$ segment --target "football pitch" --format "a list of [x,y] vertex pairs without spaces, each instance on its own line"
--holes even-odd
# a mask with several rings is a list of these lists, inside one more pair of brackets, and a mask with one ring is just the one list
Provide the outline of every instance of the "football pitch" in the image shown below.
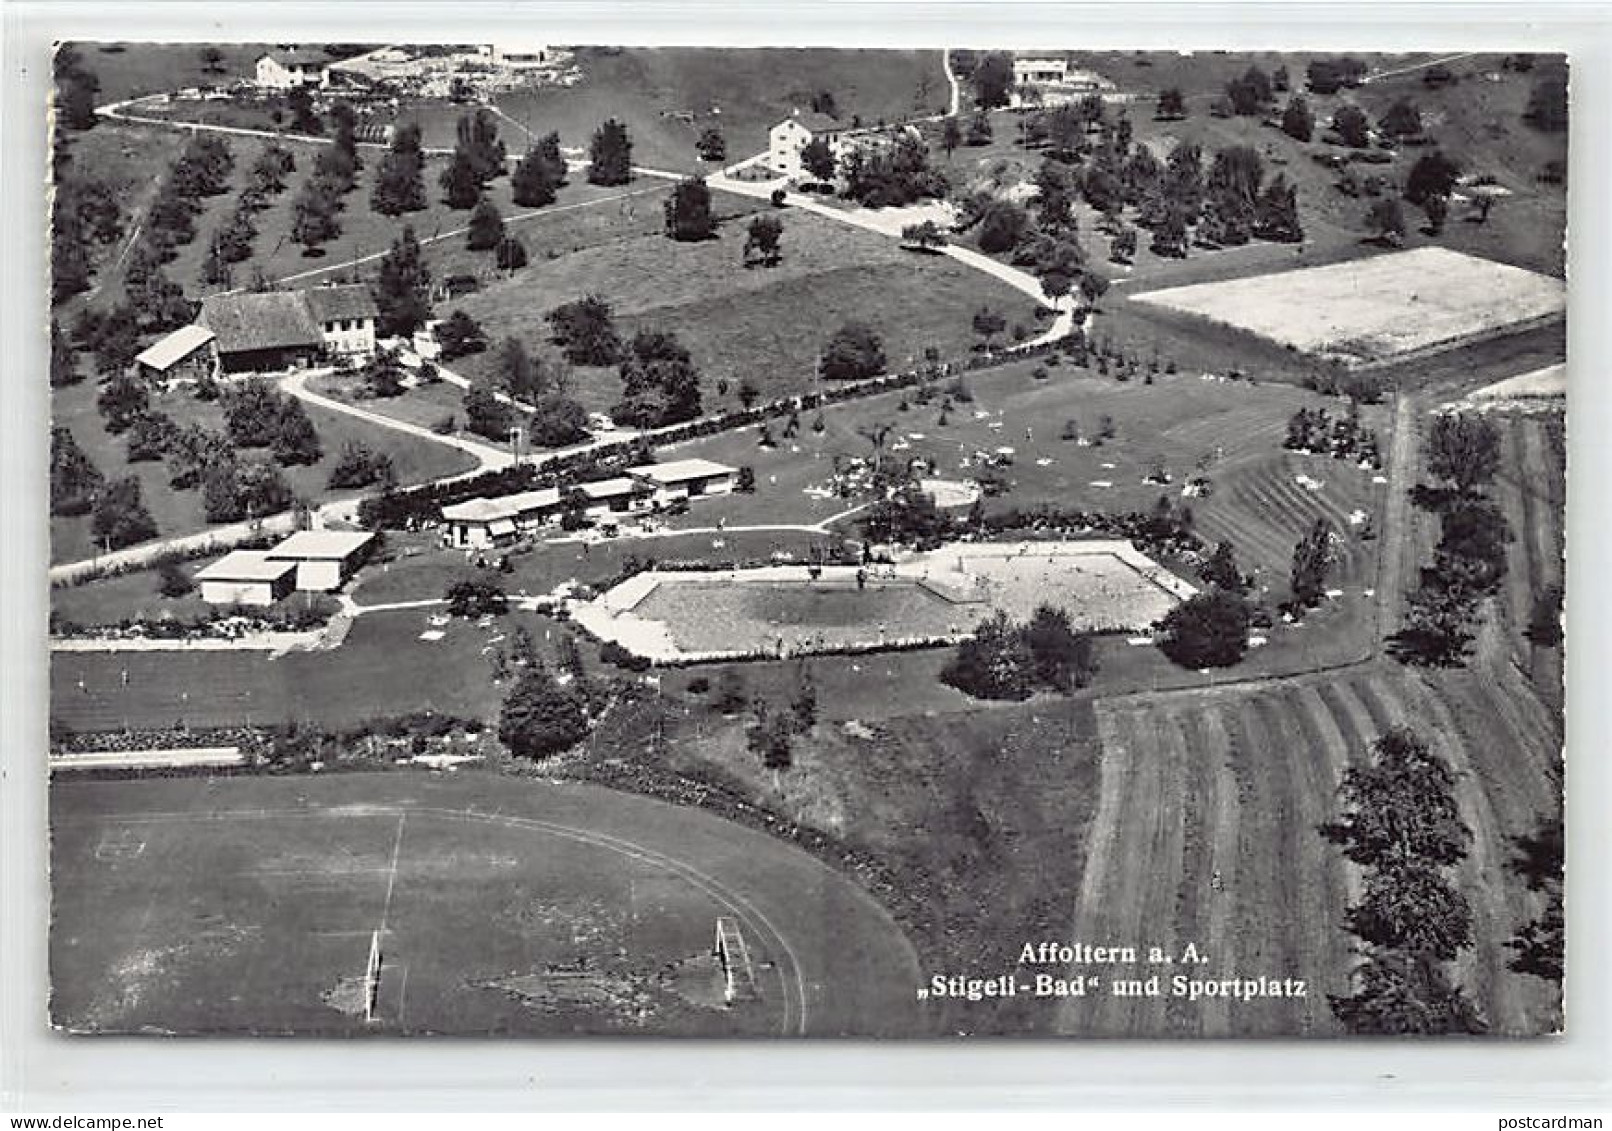
[[[910,1033],[916,1024],[917,960],[898,926],[862,889],[798,849],[706,813],[585,785],[526,781],[471,771],[444,778],[397,772],[313,777],[54,782],[52,789],[54,916],[51,935],[52,1019],[61,1029],[90,1033],[563,1036],[593,1034],[790,1037]],[[728,970],[736,939],[745,969]],[[727,946],[715,947],[720,921]]]

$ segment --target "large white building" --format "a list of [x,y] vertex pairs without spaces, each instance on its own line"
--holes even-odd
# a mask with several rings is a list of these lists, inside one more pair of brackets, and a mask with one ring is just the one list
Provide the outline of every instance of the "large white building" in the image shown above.
[[735,468],[702,458],[689,458],[658,464],[650,464],[628,468],[626,474],[649,489],[651,505],[662,506],[678,500],[732,493],[735,487],[737,472]]
[[296,562],[272,560],[266,551],[234,550],[197,572],[195,578],[199,583],[203,600],[211,604],[262,607],[268,606],[290,594],[294,586],[297,568]]
[[326,349],[333,354],[367,356],[375,352],[378,307],[367,287],[362,284],[319,286],[302,293],[304,301],[322,336]]
[[834,119],[817,112],[797,113],[773,126],[769,132],[768,166],[777,174],[797,180],[805,175],[801,160],[801,153],[815,138],[826,140],[837,159],[840,154],[843,129]]
[[289,90],[297,87],[310,86],[325,87],[330,81],[330,58],[321,50],[288,48],[268,52],[258,57],[255,64],[255,82],[258,87],[271,90]]
[[295,588],[301,591],[330,592],[340,588],[362,563],[374,541],[374,533],[360,531],[306,530],[295,533],[265,553],[268,562],[291,564],[295,570]]

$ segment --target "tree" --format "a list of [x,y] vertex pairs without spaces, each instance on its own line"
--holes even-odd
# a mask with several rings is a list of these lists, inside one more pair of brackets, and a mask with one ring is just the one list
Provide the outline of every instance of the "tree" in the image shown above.
[[104,484],[104,478],[77,443],[68,427],[58,425],[51,428],[49,492],[51,515],[74,516],[88,513]]
[[191,577],[184,569],[177,558],[172,556],[165,556],[160,560],[157,568],[158,578],[158,591],[161,596],[171,599],[181,599],[195,589],[195,583]]
[[50,348],[49,383],[53,389],[81,382],[83,375],[79,372],[77,362],[77,352],[70,339],[56,320],[52,318],[50,330]]
[[503,221],[496,206],[489,200],[483,198],[476,204],[469,221],[466,244],[469,249],[475,251],[485,251],[494,249],[502,238],[504,233]]
[[1258,116],[1273,99],[1273,91],[1269,77],[1256,66],[1251,66],[1247,72],[1227,83],[1225,89],[1233,111],[1237,116]]
[[1304,97],[1295,93],[1290,99],[1283,113],[1281,127],[1284,132],[1296,140],[1307,143],[1312,139],[1314,130],[1314,117]]
[[738,469],[734,489],[736,493],[750,494],[755,492],[756,486],[756,479],[754,469],[749,465],[743,465]]
[[[559,155],[557,135],[549,135],[523,157],[511,177],[511,187],[514,204],[523,207],[541,207],[552,203],[556,198],[558,189],[563,182],[566,170],[563,158]],[[553,138],[552,148],[549,143],[549,137]]]
[[1405,233],[1405,221],[1403,212],[1397,200],[1390,198],[1384,198],[1375,202],[1368,211],[1366,219],[1367,226],[1384,242],[1397,245],[1401,242]]
[[725,160],[727,153],[727,145],[724,137],[720,130],[715,127],[707,127],[702,132],[696,144],[697,152],[702,160],[714,163]]
[[462,310],[456,309],[436,327],[435,335],[441,351],[440,356],[445,361],[450,361],[458,358],[485,351],[488,345],[485,331],[475,319]]
[[563,393],[553,392],[540,396],[536,401],[530,425],[530,438],[534,445],[553,448],[580,442],[588,438],[588,415],[586,409],[575,399]]
[[631,179],[631,155],[632,145],[626,126],[616,119],[610,118],[599,126],[592,138],[590,149],[591,160],[587,179],[592,183],[602,185],[619,185],[628,183]]
[[1439,148],[1421,155],[1413,165],[1406,181],[1403,197],[1412,204],[1420,205],[1433,196],[1448,197],[1455,187],[1460,174],[1460,166]]
[[900,233],[903,245],[921,251],[937,251],[947,245],[947,236],[933,220],[926,220],[920,223],[905,226]]
[[776,266],[781,260],[781,241],[784,225],[779,217],[769,214],[758,214],[751,219],[742,253],[744,262],[748,266],[752,261],[752,256],[765,267]]
[[997,254],[1014,250],[1024,238],[1029,228],[1029,218],[1023,207],[1011,201],[999,200],[988,206],[980,223],[978,242],[980,250],[989,254]]
[[829,339],[820,358],[819,369],[822,377],[831,380],[854,380],[876,376],[884,371],[886,360],[881,339],[871,327],[863,323],[853,321],[845,324]]
[[149,412],[136,417],[127,431],[128,436],[126,454],[129,463],[154,461],[163,458],[170,435],[175,427],[172,420],[164,414]]
[[1379,120],[1379,129],[1385,136],[1398,140],[1419,137],[1423,129],[1420,111],[1416,105],[1408,99],[1402,98],[1395,101]]
[[993,131],[990,120],[989,115],[982,111],[974,115],[970,120],[965,134],[964,143],[969,146],[976,147],[989,145],[993,138]]
[[290,132],[316,136],[321,135],[324,131],[323,122],[314,110],[312,94],[307,88],[298,86],[291,89],[286,96],[286,105],[292,116]]
[[1284,174],[1278,173],[1269,183],[1260,195],[1255,211],[1254,234],[1262,239],[1278,242],[1297,243],[1304,239],[1304,231],[1299,216],[1296,187],[1288,181]]
[[560,347],[568,361],[576,365],[602,366],[617,363],[621,354],[621,342],[614,326],[612,310],[608,302],[594,294],[557,307],[546,316],[552,328],[552,341]]
[[306,182],[293,202],[293,220],[291,232],[293,240],[304,247],[306,256],[320,253],[323,245],[340,235],[340,226],[336,218],[338,205],[335,195],[331,192],[327,182],[314,178]]
[[283,397],[266,378],[258,376],[227,388],[222,398],[226,428],[231,441],[237,448],[265,448],[273,442],[281,419]]
[[109,482],[98,495],[92,519],[92,531],[96,541],[108,550],[114,550],[152,538],[157,534],[156,525],[144,503],[140,480],[132,476]]
[[388,152],[379,165],[371,195],[371,206],[374,211],[387,216],[396,216],[404,213],[423,210],[427,205],[423,176],[424,161],[419,125],[408,122],[396,129]]
[[1179,120],[1187,117],[1187,112],[1185,100],[1181,90],[1177,87],[1163,89],[1159,94],[1156,105],[1155,116],[1156,120]]
[[1038,607],[1023,630],[1024,640],[1030,652],[1034,677],[1038,683],[1066,693],[1087,685],[1095,671],[1091,636],[1073,631],[1068,613],[1063,609],[1043,604]]
[[456,123],[456,141],[454,159],[456,163],[462,160],[475,181],[478,194],[490,181],[505,172],[507,155],[504,143],[499,139],[496,118],[488,109],[477,109],[475,113],[461,116]]
[[1010,56],[1003,52],[990,52],[979,59],[971,77],[975,92],[975,102],[983,111],[1005,106],[1009,104],[1014,82],[1013,64]]
[[84,65],[82,57],[76,49],[65,44],[57,48],[53,63],[53,70],[56,86],[56,106],[62,122],[69,129],[79,131],[88,130],[96,124],[95,103],[100,86],[98,78]]
[[474,576],[460,578],[448,584],[445,593],[449,615],[458,617],[477,618],[487,615],[502,615],[508,611],[508,598],[501,586],[492,575],[481,573]]
[[390,457],[384,454],[375,452],[359,440],[347,440],[329,474],[328,486],[334,490],[367,486],[376,482],[389,483],[396,477]]
[[1449,197],[1441,195],[1429,195],[1421,204],[1428,221],[1428,233],[1436,236],[1442,232],[1448,215],[1449,203]]
[[1116,232],[1111,242],[1110,253],[1111,261],[1127,264],[1132,262],[1136,253],[1138,241],[1136,228],[1126,227]]
[[1532,89],[1528,105],[1523,117],[1531,126],[1544,132],[1557,133],[1565,131],[1568,125],[1568,93],[1566,77],[1551,77],[1536,82]]
[[1220,589],[1210,589],[1198,593],[1170,610],[1160,622],[1159,646],[1170,659],[1181,666],[1195,669],[1230,666],[1241,659],[1247,649],[1247,633],[1251,612],[1247,601],[1239,594]]
[[1564,637],[1562,623],[1563,591],[1561,585],[1548,585],[1534,594],[1529,623],[1526,630],[1526,635],[1530,642],[1539,647],[1559,647]]
[[374,296],[379,312],[376,329],[383,337],[408,337],[424,326],[430,315],[430,275],[412,226],[405,225],[402,232],[380,263]]
[[703,178],[693,177],[679,181],[664,204],[665,232],[676,241],[689,242],[711,239],[715,233],[715,219],[712,211],[710,191]]
[[439,177],[439,184],[444,193],[444,201],[451,209],[462,210],[474,207],[482,198],[483,185],[470,158],[457,150]]
[[1321,826],[1321,836],[1340,846],[1347,859],[1363,867],[1392,869],[1414,863],[1453,866],[1466,857],[1472,834],[1461,819],[1455,797],[1456,777],[1446,761],[1434,753],[1413,731],[1402,727],[1388,731],[1374,743],[1369,764],[1346,768],[1338,791],[1343,810],[1339,820]]
[[528,255],[524,244],[517,236],[506,234],[499,239],[494,251],[495,264],[499,270],[512,271],[522,268],[528,263]]
[[1201,574],[1204,580],[1218,587],[1234,593],[1245,593],[1250,583],[1237,565],[1235,557],[1235,550],[1231,542],[1223,540],[1218,543],[1212,556],[1202,569]]
[[687,350],[672,333],[644,330],[636,334],[619,368],[623,389],[621,400],[611,409],[611,418],[619,424],[641,428],[657,427],[693,419],[699,415],[701,406],[698,372]]
[[800,159],[802,168],[817,181],[826,183],[832,181],[836,171],[837,163],[835,155],[827,140],[821,137],[815,137],[802,148]]
[[944,174],[929,167],[927,149],[917,137],[903,132],[891,144],[871,151],[855,150],[848,153],[841,164],[841,172],[844,182],[843,195],[870,208],[897,207],[911,204],[923,199],[944,197],[948,189],[948,181]]
[[1351,995],[1329,995],[1330,1007],[1348,1032],[1358,1035],[1403,1036],[1478,1035],[1488,1030],[1479,1012],[1458,986],[1451,985],[1439,966],[1418,962],[1391,951],[1370,951],[1366,962],[1355,969]]
[[950,115],[944,121],[942,129],[942,146],[949,159],[963,140],[963,135],[961,127],[957,119]]
[[529,399],[544,391],[543,376],[520,338],[507,336],[499,342],[493,361],[493,370],[497,385],[503,392],[516,399]]
[[379,398],[391,398],[401,395],[404,391],[403,381],[404,370],[396,350],[377,350],[365,366],[362,375],[365,391],[369,396]]
[[998,610],[980,623],[972,637],[964,641],[939,675],[941,681],[977,698],[1019,700],[1027,699],[1033,691],[1035,659],[1019,628],[1011,623],[1005,612]]
[[1370,123],[1366,115],[1359,107],[1352,104],[1345,104],[1335,111],[1332,121],[1332,127],[1340,136],[1344,144],[1352,148],[1361,149],[1369,146]]
[[471,431],[488,439],[500,442],[507,440],[515,419],[511,408],[479,379],[473,382],[462,398],[466,427]]
[[756,721],[747,729],[747,748],[761,758],[764,767],[774,770],[788,769],[792,764],[791,731],[789,716],[769,710],[764,701],[757,701]]
[[517,757],[540,759],[562,752],[579,742],[587,733],[587,718],[580,701],[570,689],[559,684],[543,666],[526,667],[505,699],[500,712],[498,733],[500,741]]
[[982,306],[972,317],[972,327],[975,333],[983,338],[987,349],[994,336],[1006,330],[1007,322],[1005,316],[991,308]]
[[126,430],[149,410],[149,395],[144,384],[134,378],[126,371],[118,373],[101,388],[96,401],[105,429],[109,434],[116,435]]
[[1435,416],[1430,434],[1427,467],[1431,474],[1450,483],[1462,494],[1470,494],[1493,479],[1500,466],[1501,454],[1499,430],[1488,418],[1477,414],[1457,413]]
[[1334,531],[1326,518],[1317,518],[1310,531],[1295,547],[1292,563],[1290,584],[1294,603],[1299,609],[1310,608],[1320,603],[1324,591],[1326,576],[1334,560]]

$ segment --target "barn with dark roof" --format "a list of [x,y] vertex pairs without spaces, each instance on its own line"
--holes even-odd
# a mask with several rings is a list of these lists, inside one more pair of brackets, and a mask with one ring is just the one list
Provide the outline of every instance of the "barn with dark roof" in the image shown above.
[[319,354],[324,345],[323,335],[301,294],[273,291],[214,295],[203,299],[198,324],[213,332],[215,353],[220,371],[225,374],[279,370],[309,365]]

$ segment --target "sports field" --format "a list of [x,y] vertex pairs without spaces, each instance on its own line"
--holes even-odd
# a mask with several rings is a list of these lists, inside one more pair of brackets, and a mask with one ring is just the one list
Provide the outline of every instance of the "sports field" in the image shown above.
[[1337,264],[1166,289],[1133,296],[1135,301],[1159,305],[1245,330],[1290,348],[1355,365],[1387,361],[1429,349],[1451,346],[1561,315],[1566,309],[1566,284],[1560,279],[1440,248],[1429,247]]
[[[54,919],[51,940],[54,1023],[71,1031],[373,1035],[428,1034],[882,1035],[915,1031],[917,959],[896,923],[857,886],[793,847],[701,812],[583,785],[529,782],[471,772],[447,780],[400,773],[288,779],[55,782],[52,788]],[[723,965],[712,953],[718,917],[733,919],[748,951],[752,995],[727,1003]],[[378,932],[382,957],[372,1013],[365,1017],[371,939]]]

